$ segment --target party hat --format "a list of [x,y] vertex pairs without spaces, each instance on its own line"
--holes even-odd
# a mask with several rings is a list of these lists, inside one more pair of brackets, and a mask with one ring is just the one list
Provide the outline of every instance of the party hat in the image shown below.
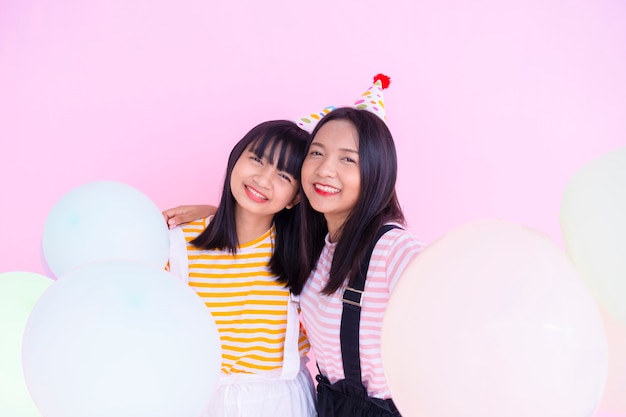
[[308,133],[312,133],[313,130],[321,118],[336,108],[335,106],[327,106],[321,111],[317,113],[312,113],[295,120],[296,124],[302,129],[308,132]]
[[[386,116],[383,97],[383,90],[389,86],[391,81],[389,77],[383,74],[378,74],[373,78],[373,83],[354,103],[352,107],[359,109],[365,109],[379,116],[382,120],[386,122]],[[316,113],[312,113],[294,120],[297,125],[304,130],[311,134],[320,119],[337,107],[334,106],[328,106]]]
[[354,102],[354,107],[358,109],[365,109],[379,116],[382,120],[386,122],[386,115],[383,97],[383,89],[385,89],[389,86],[391,81],[389,77],[383,74],[377,74],[374,78],[374,82],[361,96],[361,97]]

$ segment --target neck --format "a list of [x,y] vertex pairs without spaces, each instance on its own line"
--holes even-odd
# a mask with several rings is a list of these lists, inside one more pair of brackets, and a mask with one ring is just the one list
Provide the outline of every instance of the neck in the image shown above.
[[248,214],[241,213],[241,210],[236,209],[235,214],[235,219],[237,238],[240,245],[252,241],[265,233],[271,226],[273,220],[273,216],[252,216]]
[[331,218],[330,221],[326,216],[326,219],[330,242],[334,242],[333,243],[338,241],[341,235],[341,229],[343,225],[343,222],[333,222]]

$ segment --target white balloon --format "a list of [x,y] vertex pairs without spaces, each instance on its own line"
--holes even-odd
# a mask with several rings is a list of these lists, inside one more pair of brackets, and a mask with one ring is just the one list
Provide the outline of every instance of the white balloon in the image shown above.
[[90,262],[114,259],[125,259],[146,262],[158,268],[164,268],[167,262],[169,251],[169,239],[167,226],[158,207],[143,193],[127,184],[111,181],[95,181],[76,187],[60,198],[49,213],[44,226],[42,241],[43,252],[49,268],[58,278],[72,269]]
[[564,253],[545,236],[528,228],[498,220],[487,220],[470,223],[454,230],[433,244],[415,259],[404,272],[391,297],[384,321],[382,340],[383,363],[394,400],[402,414],[415,417],[590,417],[598,406],[607,376],[608,360],[606,335],[598,308]]
[[560,222],[566,250],[580,274],[598,301],[605,309],[622,323],[626,325],[626,244],[624,240],[626,236],[626,146],[604,155],[583,167],[573,175],[566,187],[561,205]]
[[45,417],[198,417],[209,402],[217,380],[221,364],[221,349],[218,332],[211,314],[194,291],[169,273],[132,261],[103,261],[78,267],[50,286],[33,309],[26,327],[23,343],[23,363],[25,379],[33,399]]

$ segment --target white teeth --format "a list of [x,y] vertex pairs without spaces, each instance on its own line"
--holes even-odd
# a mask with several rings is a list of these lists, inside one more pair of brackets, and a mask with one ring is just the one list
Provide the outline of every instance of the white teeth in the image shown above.
[[250,187],[246,186],[249,192],[255,196],[260,199],[267,200],[267,197],[266,197]]
[[340,190],[336,188],[324,185],[316,184],[314,184],[314,187],[317,189],[326,193],[338,193]]

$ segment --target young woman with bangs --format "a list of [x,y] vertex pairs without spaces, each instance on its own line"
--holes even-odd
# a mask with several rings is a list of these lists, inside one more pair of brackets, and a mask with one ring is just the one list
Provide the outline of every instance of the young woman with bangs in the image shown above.
[[300,213],[295,207],[300,199],[299,189],[300,169],[308,134],[289,121],[278,120],[262,123],[251,130],[234,146],[229,157],[219,207],[214,215],[170,230],[171,238],[170,271],[186,281],[204,301],[214,318],[219,332],[222,349],[222,367],[217,389],[203,417],[315,416],[314,391],[312,379],[305,365],[309,344],[300,327],[297,308],[286,285],[299,273],[299,267],[292,260],[298,257]]

